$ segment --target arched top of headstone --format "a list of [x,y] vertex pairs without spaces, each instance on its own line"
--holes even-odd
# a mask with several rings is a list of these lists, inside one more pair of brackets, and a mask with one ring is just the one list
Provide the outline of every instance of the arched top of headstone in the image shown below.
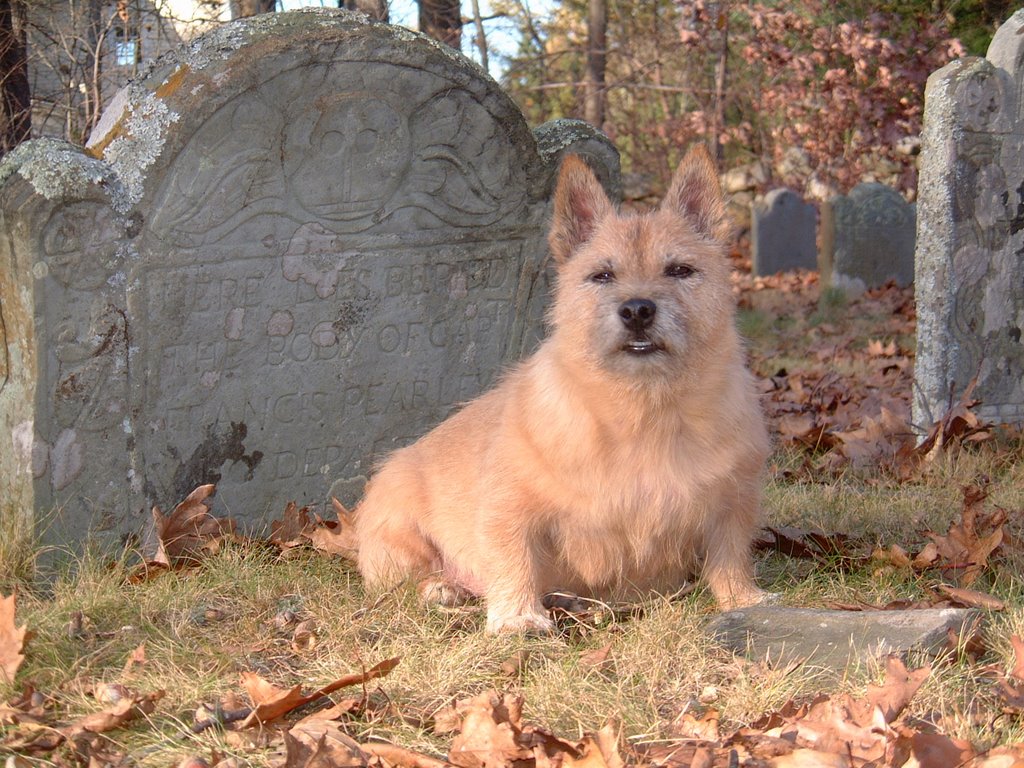
[[1024,9],[1019,9],[1006,22],[999,27],[991,42],[985,58],[998,68],[1003,70],[1012,75],[1016,80],[1020,81],[1024,64]]
[[895,226],[901,227],[909,223],[913,228],[914,212],[910,205],[897,190],[879,182],[861,182],[846,195],[835,196],[830,202],[837,220],[841,220],[845,226],[861,228],[868,232],[877,227]]
[[595,173],[611,199],[617,202],[622,200],[622,187],[619,164],[619,154],[606,136],[592,125],[582,120],[563,118],[549,121],[534,130],[539,152],[548,167],[554,167],[558,165],[565,154],[576,154],[583,158]]
[[754,204],[760,206],[760,210],[766,211],[775,209],[792,208],[807,205],[799,194],[787,188],[781,187],[770,191],[764,196],[763,200]]
[[[281,211],[280,200],[292,200],[303,218],[336,233],[374,235],[441,229],[451,225],[502,228],[522,219],[526,207],[547,197],[556,166],[551,157],[541,152],[519,109],[491,78],[461,54],[422,35],[344,11],[317,9],[254,17],[219,28],[158,61],[143,78],[119,91],[89,140],[87,151],[111,164],[125,185],[131,204],[145,207],[154,234],[183,248],[215,244],[258,218],[295,215],[295,211]],[[572,135],[571,139],[584,153],[603,143],[614,156],[606,137]]]

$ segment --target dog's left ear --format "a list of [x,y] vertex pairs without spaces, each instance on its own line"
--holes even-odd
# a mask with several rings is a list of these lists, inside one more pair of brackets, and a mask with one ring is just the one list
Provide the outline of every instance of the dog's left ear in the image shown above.
[[585,162],[577,155],[568,155],[563,159],[553,201],[554,214],[548,240],[550,251],[557,263],[565,263],[573,252],[591,238],[599,222],[613,211],[613,207],[600,183]]
[[674,210],[685,218],[698,233],[714,239],[725,239],[728,235],[730,228],[725,215],[725,206],[716,169],[706,146],[699,144],[690,148],[674,174],[670,187],[661,205],[662,209]]

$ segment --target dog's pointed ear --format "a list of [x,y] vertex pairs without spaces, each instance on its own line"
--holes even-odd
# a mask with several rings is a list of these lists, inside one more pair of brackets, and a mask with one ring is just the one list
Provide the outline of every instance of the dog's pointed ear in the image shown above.
[[675,172],[669,189],[661,205],[662,209],[674,210],[685,218],[698,233],[714,239],[727,238],[730,228],[725,215],[725,206],[716,168],[706,147],[700,144],[691,147]]
[[554,196],[554,214],[549,236],[549,249],[557,263],[565,263],[574,251],[591,238],[598,224],[613,208],[603,188],[591,170],[582,159],[574,155],[568,155],[563,159]]

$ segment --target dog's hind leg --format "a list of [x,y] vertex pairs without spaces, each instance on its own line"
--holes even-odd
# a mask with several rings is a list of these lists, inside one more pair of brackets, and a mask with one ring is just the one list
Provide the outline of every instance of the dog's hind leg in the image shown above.
[[384,524],[361,529],[358,556],[358,567],[369,589],[390,588],[407,578],[424,579],[438,569],[437,551],[425,540],[415,526],[395,526]]
[[440,558],[437,549],[424,535],[418,523],[421,508],[414,477],[408,477],[398,468],[386,467],[368,486],[366,495],[356,511],[355,520],[358,543],[358,567],[369,589],[389,588],[408,578],[419,580],[429,577],[440,569]]

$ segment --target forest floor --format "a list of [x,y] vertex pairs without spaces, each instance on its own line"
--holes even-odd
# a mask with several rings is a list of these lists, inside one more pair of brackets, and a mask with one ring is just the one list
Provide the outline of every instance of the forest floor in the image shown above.
[[485,636],[480,605],[456,609],[423,608],[410,587],[369,600],[345,553],[347,527],[290,507],[267,532],[243,539],[207,513],[204,488],[165,517],[164,532],[199,523],[185,548],[168,540],[159,559],[79,555],[65,572],[42,579],[31,570],[34,553],[0,543],[0,640],[0,751],[14,768],[30,765],[240,765],[519,768],[657,766],[1012,766],[1024,753],[1013,745],[1024,740],[1024,534],[1024,444],[1019,431],[981,425],[962,401],[922,448],[909,422],[915,337],[913,291],[889,287],[851,300],[820,288],[814,273],[759,279],[736,270],[739,319],[775,438],[764,497],[766,526],[757,557],[758,581],[786,605],[850,610],[969,606],[981,610],[982,624],[942,654],[858,663],[839,674],[810,664],[778,664],[736,656],[716,645],[703,630],[716,613],[703,588],[626,606],[576,602],[555,609],[558,632],[548,637]]

